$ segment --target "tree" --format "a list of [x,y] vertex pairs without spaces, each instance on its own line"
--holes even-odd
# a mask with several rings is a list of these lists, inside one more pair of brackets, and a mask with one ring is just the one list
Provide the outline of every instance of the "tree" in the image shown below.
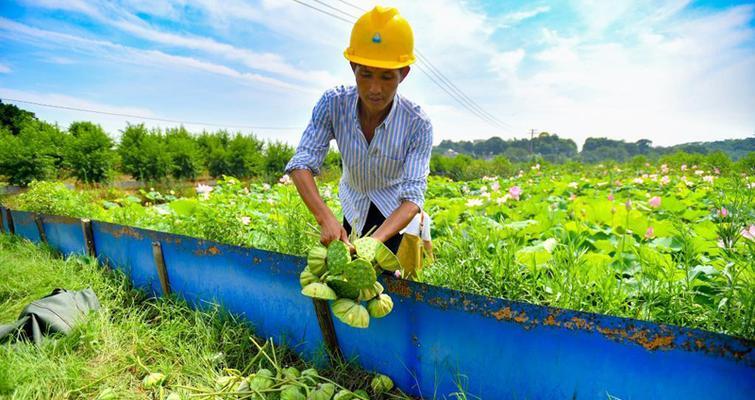
[[69,134],[67,139],[66,148],[65,164],[71,169],[71,173],[80,181],[87,183],[93,183],[106,182],[112,170],[114,154],[113,147],[113,141],[100,126],[89,122],[73,122],[68,130]]
[[166,177],[172,168],[172,158],[164,138],[159,130],[148,131],[143,124],[133,125],[129,124],[122,134],[118,152],[121,158],[121,170],[129,174],[139,181],[158,181]]
[[291,146],[281,142],[276,142],[272,143],[268,143],[266,147],[264,162],[264,171],[268,180],[277,180],[284,172],[285,167],[288,162],[294,155],[294,150]]
[[37,120],[34,113],[21,109],[14,105],[10,104],[5,104],[0,101],[0,127],[4,127],[14,136],[20,133],[24,124],[33,122]]
[[234,137],[228,144],[228,148],[226,152],[226,162],[230,170],[230,175],[239,178],[247,178],[261,175],[264,158],[262,151],[263,147],[263,142],[259,141],[254,135],[247,136],[237,133]]
[[63,147],[66,135],[52,125],[36,120],[26,120],[18,126],[18,134],[14,135],[8,127],[0,127],[0,175],[5,176],[10,184],[25,186],[34,180],[42,180],[55,178],[63,158]]
[[166,130],[165,139],[167,147],[171,160],[171,175],[177,179],[186,179],[195,180],[201,172],[203,168],[203,163],[202,150],[196,139],[183,127]]

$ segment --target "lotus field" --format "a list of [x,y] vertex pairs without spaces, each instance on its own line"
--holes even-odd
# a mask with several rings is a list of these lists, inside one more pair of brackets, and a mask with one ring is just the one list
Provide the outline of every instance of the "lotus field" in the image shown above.
[[[442,177],[430,176],[425,207],[431,217],[435,261],[419,274],[418,280],[459,290],[532,303],[698,328],[755,339],[755,220],[754,179],[736,172],[692,165],[584,165],[575,163],[562,166],[529,165],[510,177],[489,177],[461,183]],[[183,196],[169,190],[162,193],[152,190],[129,194],[112,189],[71,191],[59,183],[37,182],[26,193],[4,200],[9,207],[54,214],[84,217],[305,256],[318,240],[316,223],[285,176],[277,185],[246,183],[227,177],[214,186],[199,185]],[[338,217],[337,182],[319,182],[322,196]]]

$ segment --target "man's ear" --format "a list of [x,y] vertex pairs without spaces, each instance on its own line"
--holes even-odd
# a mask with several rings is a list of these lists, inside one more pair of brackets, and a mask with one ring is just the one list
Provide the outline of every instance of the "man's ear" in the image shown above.
[[406,77],[409,73],[411,69],[410,66],[406,66],[400,69],[400,71],[401,79],[400,77],[400,82],[402,82]]

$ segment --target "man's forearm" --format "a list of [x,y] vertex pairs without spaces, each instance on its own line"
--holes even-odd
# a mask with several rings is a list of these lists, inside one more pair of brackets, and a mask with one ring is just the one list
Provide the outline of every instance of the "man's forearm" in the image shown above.
[[313,176],[310,170],[304,169],[296,169],[289,174],[296,187],[302,199],[319,224],[322,225],[327,218],[336,218],[330,209],[321,198]]
[[409,223],[420,210],[418,206],[412,202],[404,200],[401,204],[383,223],[371,236],[383,242],[384,242],[392,237],[409,224]]

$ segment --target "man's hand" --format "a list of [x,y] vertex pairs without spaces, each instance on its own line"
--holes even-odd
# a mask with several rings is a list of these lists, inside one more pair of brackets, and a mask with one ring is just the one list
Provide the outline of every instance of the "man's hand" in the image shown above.
[[347,233],[344,227],[334,218],[327,218],[320,226],[320,232],[321,234],[320,241],[324,246],[328,246],[332,241],[336,240],[340,240],[346,243],[349,247],[353,247],[349,241]]

